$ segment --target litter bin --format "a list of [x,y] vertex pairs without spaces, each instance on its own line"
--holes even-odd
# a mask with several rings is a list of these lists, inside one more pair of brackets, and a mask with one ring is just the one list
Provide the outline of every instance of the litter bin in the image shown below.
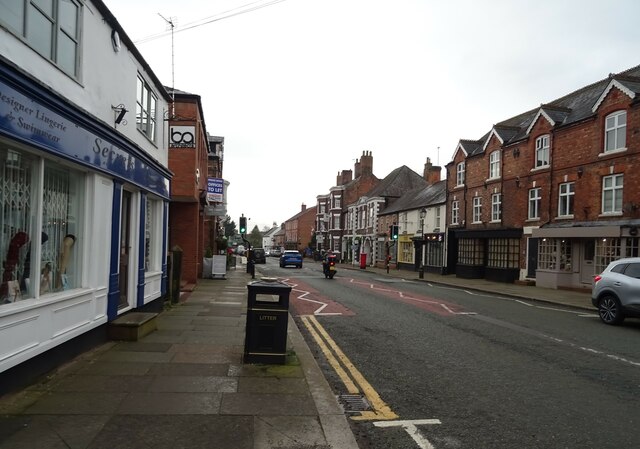
[[244,363],[284,364],[286,358],[289,297],[292,287],[274,279],[263,279],[259,281],[252,282],[247,285],[248,291],[248,299],[244,356]]

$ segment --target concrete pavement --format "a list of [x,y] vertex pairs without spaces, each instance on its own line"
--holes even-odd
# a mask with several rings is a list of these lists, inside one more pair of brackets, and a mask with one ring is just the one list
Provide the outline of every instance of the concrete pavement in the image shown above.
[[247,283],[251,281],[240,265],[237,270],[229,270],[226,280],[201,280],[196,289],[177,305],[159,315],[156,331],[134,342],[109,342],[75,359],[35,385],[0,398],[0,449],[104,448],[206,449],[356,449],[357,445],[344,413],[293,320],[289,317],[287,349],[289,354],[286,365],[243,364],[247,298]]
[[[0,449],[114,448],[265,449],[356,449],[357,445],[344,412],[330,388],[293,320],[289,318],[287,346],[291,355],[285,365],[242,364],[246,323],[247,285],[251,280],[243,264],[227,273],[227,280],[201,280],[193,292],[185,294],[180,303],[161,313],[157,319],[159,329],[135,342],[109,342],[77,358],[26,389],[0,397]],[[595,311],[591,305],[589,292],[546,289],[533,286],[498,283],[425,273],[423,280],[414,272],[373,268],[361,270],[357,266],[340,264],[338,270],[359,270],[377,276],[390,276],[551,303]]]

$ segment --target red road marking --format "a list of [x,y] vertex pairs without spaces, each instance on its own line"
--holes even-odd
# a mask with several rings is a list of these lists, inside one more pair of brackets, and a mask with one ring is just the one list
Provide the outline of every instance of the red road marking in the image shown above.
[[337,302],[330,299],[322,295],[316,290],[310,286],[296,279],[284,279],[286,283],[292,286],[292,290],[290,296],[290,306],[294,311],[296,316],[305,315],[329,315],[352,316],[356,314],[346,307]]
[[386,286],[368,282],[364,282],[351,279],[350,283],[360,288],[373,290],[377,293],[392,299],[403,303],[412,305],[421,309],[443,316],[475,314],[472,312],[465,312],[463,308],[459,305],[443,301],[432,297],[403,292]]

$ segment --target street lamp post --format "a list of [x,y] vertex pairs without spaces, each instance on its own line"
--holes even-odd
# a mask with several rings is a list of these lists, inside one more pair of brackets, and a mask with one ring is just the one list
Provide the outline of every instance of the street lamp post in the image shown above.
[[420,239],[421,250],[420,253],[420,259],[419,278],[422,279],[424,278],[424,226],[424,222],[427,212],[425,208],[422,208],[419,213],[421,230]]

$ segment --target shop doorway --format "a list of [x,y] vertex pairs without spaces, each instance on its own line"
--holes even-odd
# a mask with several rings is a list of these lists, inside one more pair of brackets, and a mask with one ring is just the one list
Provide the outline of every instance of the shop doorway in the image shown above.
[[595,274],[594,269],[595,247],[595,239],[585,239],[582,244],[581,258],[580,277],[581,283],[586,284],[591,284],[593,281],[593,277]]
[[131,211],[131,193],[123,189],[122,198],[122,203],[120,225],[120,234],[119,284],[119,294],[118,310],[129,306],[128,294],[129,286],[129,260],[131,247],[130,243],[131,239],[130,230],[131,219],[130,215]]

